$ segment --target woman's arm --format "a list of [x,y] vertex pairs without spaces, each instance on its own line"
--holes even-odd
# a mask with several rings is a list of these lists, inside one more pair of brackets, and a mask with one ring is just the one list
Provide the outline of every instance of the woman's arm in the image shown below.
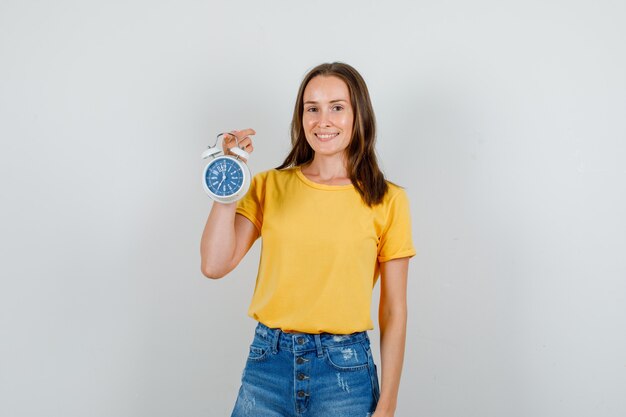
[[215,279],[222,278],[237,266],[259,235],[258,231],[252,222],[243,216],[236,214],[236,203],[225,204],[214,202],[205,226],[201,241],[201,271],[206,277]]
[[380,264],[381,282],[379,314],[381,361],[381,394],[374,417],[393,416],[397,405],[397,399],[403,363],[406,337],[407,309],[406,293],[409,257],[390,260]]
[[[251,221],[241,215],[236,215],[236,202],[226,204],[214,202],[207,220],[201,241],[201,270],[204,275],[214,279],[221,278],[235,268],[259,236],[259,232]],[[256,134],[252,128],[239,131],[233,131],[225,135],[222,145],[224,154],[232,154],[229,149],[236,146],[235,135],[239,141],[239,146],[244,147],[249,154],[254,150],[249,135]]]

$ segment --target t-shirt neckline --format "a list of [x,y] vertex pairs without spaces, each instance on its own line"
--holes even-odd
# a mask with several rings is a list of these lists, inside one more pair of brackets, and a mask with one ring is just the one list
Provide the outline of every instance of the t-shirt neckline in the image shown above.
[[318,183],[311,180],[307,177],[301,172],[301,166],[296,166],[295,169],[296,174],[300,180],[304,182],[305,184],[317,189],[326,190],[345,190],[354,188],[354,184],[336,185],[331,185]]

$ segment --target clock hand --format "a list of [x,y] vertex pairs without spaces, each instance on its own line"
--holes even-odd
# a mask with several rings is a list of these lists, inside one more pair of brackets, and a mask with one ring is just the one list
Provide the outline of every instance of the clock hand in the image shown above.
[[222,177],[220,182],[218,186],[218,189],[224,181],[225,179],[225,174],[226,173],[222,172]]

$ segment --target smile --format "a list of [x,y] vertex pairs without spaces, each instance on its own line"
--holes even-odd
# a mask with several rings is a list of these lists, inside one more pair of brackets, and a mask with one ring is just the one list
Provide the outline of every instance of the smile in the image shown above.
[[316,137],[322,141],[324,141],[332,139],[337,136],[338,136],[339,133],[332,133],[330,134],[315,134]]

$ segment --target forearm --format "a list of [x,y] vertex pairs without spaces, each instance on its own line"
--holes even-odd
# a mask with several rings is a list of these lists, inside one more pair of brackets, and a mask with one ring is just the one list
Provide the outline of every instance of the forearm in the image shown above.
[[395,412],[405,350],[407,314],[406,306],[401,307],[395,306],[393,310],[381,306],[379,313],[380,341],[381,357],[381,394],[377,409],[377,415],[385,412],[391,415]]
[[222,204],[214,201],[204,229],[201,241],[201,264],[202,271],[207,277],[214,278],[220,278],[230,271],[230,266],[236,246],[235,222],[236,208],[236,203]]

